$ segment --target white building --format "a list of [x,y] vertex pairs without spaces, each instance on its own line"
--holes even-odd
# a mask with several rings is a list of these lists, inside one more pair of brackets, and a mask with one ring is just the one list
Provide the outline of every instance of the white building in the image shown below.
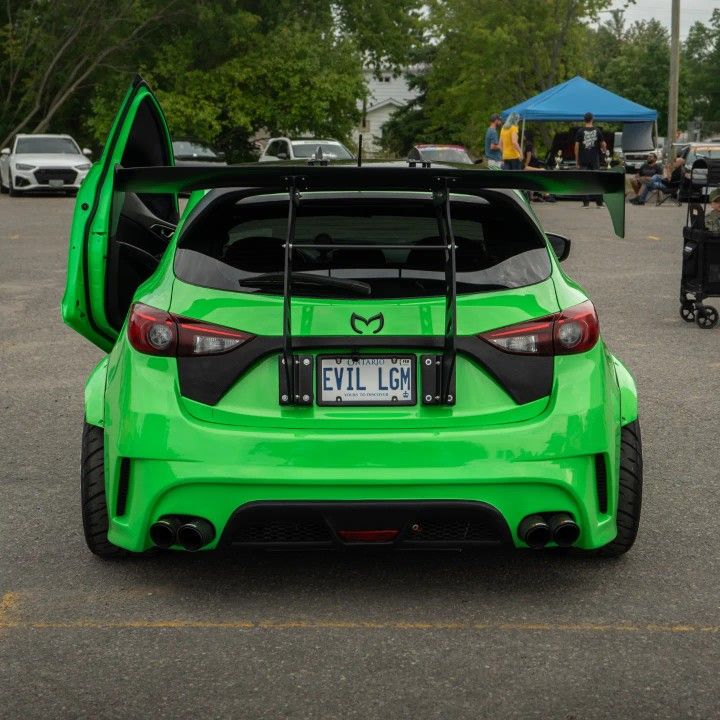
[[403,73],[398,76],[394,76],[391,71],[382,72],[379,79],[369,72],[365,75],[368,89],[367,97],[359,101],[358,106],[362,113],[361,125],[353,133],[353,140],[357,143],[359,135],[363,134],[363,156],[371,156],[380,152],[380,140],[382,133],[382,126],[387,122],[394,111],[406,105],[417,96],[417,92],[409,88]]

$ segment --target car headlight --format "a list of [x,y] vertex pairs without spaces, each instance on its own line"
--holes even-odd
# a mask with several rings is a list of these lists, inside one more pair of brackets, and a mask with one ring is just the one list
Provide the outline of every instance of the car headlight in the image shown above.
[[34,169],[34,166],[26,164],[18,163],[16,163],[15,166],[16,170],[23,171],[30,171]]
[[79,165],[75,166],[75,169],[79,171],[86,171],[90,169],[91,167],[91,163],[86,163]]

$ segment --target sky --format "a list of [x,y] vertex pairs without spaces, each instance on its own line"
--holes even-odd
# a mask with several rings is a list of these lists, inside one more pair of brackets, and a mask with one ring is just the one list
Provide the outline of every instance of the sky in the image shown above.
[[[671,0],[636,0],[635,4],[626,9],[625,14],[627,26],[639,20],[645,20],[655,17],[670,29],[671,19]],[[708,23],[714,8],[720,8],[720,0],[680,0],[680,34],[681,40],[685,39],[692,24],[697,21]],[[621,0],[615,0],[615,7],[622,8],[625,3]]]

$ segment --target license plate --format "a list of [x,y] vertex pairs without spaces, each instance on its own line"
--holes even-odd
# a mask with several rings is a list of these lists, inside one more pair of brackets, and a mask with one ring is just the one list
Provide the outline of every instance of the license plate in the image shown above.
[[319,356],[317,364],[317,401],[319,405],[352,406],[416,405],[416,377],[414,356],[389,356]]
[[54,187],[61,187],[64,185],[64,181],[61,179],[50,179],[49,182],[49,186]]

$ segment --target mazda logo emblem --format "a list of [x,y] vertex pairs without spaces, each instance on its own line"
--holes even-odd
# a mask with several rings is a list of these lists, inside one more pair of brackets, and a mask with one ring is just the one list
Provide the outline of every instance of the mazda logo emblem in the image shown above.
[[[379,313],[367,319],[353,312],[350,319],[350,324],[353,331],[358,334],[377,334],[384,328],[384,317],[382,313]],[[371,325],[376,325],[375,329],[371,329]]]

